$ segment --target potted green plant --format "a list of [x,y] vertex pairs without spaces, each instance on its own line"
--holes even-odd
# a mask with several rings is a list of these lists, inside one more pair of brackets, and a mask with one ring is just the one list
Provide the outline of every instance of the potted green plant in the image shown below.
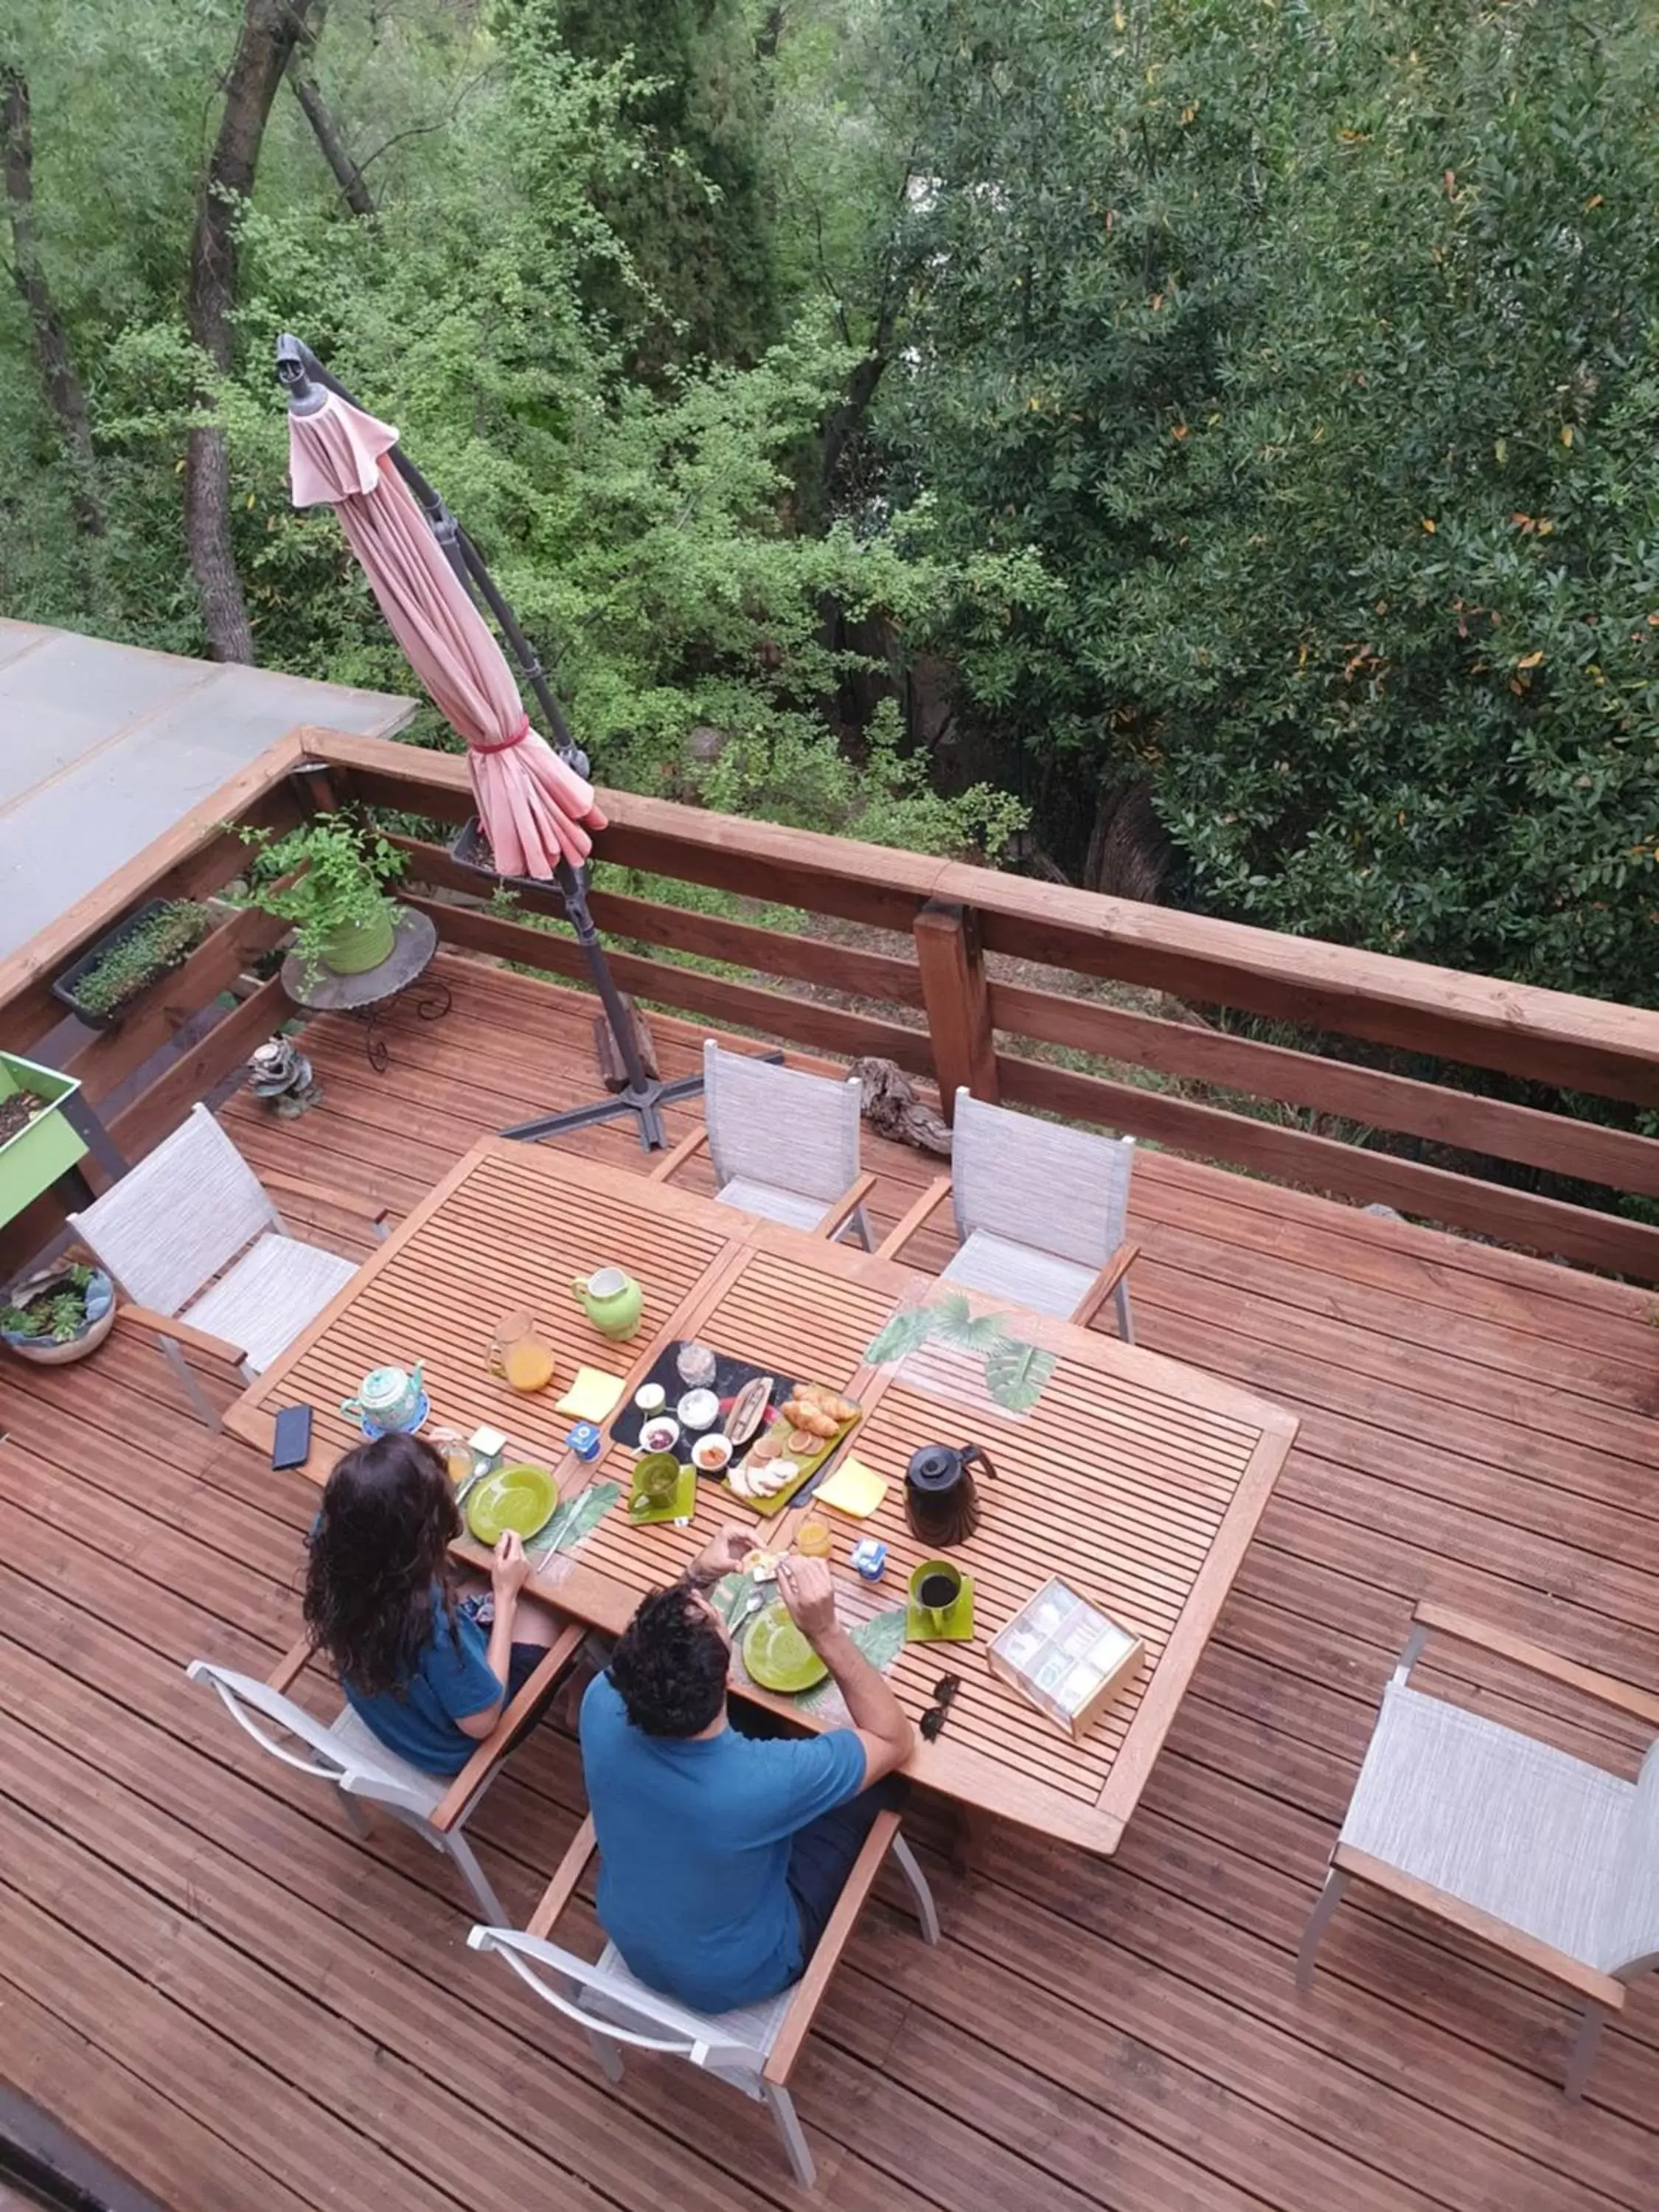
[[295,925],[295,948],[312,972],[322,968],[340,975],[359,975],[380,965],[392,953],[398,908],[385,887],[404,872],[404,857],[373,828],[339,812],[318,815],[278,839],[267,831],[243,824],[238,834],[257,851],[250,874],[249,896],[261,909]]
[[77,1080],[17,1055],[0,1051],[0,1225],[10,1221],[85,1155],[87,1142],[68,1119],[64,1106],[80,1090]]
[[72,1364],[91,1354],[110,1333],[116,1316],[112,1280],[103,1269],[82,1262],[59,1261],[11,1286],[0,1310],[0,1339],[15,1355],[33,1364],[52,1365]]
[[205,936],[209,923],[204,910],[194,901],[148,901],[100,939],[52,983],[53,996],[90,1027],[106,1030],[118,1025],[126,1007],[160,977],[179,966]]

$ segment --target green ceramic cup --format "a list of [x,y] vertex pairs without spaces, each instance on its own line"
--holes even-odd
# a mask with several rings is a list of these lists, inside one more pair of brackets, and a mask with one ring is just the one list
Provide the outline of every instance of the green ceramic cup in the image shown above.
[[917,1612],[934,1632],[942,1633],[949,1625],[949,1616],[963,1589],[962,1571],[946,1559],[923,1559],[914,1571],[909,1580],[909,1595]]

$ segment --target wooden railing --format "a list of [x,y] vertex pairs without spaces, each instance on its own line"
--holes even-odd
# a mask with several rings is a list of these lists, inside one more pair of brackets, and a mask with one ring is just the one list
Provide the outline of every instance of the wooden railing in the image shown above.
[[[1120,1130],[1268,1178],[1403,1212],[1645,1280],[1659,1280],[1659,1227],[1183,1094],[1054,1064],[1018,1048],[1048,1044],[1174,1079],[1625,1193],[1659,1199],[1659,1142],[1619,1128],[1379,1069],[1006,980],[987,971],[988,951],[1086,977],[1152,987],[1190,1003],[1273,1018],[1308,1036],[1334,1034],[1565,1090],[1659,1108],[1659,1015],[1025,880],[971,866],[717,814],[635,794],[608,792],[598,857],[669,883],[701,885],[903,935],[908,950],[874,950],[601,890],[591,902],[622,988],[653,1004],[832,1055],[880,1054],[938,1081],[947,1106],[956,1090]],[[74,947],[157,884],[200,893],[237,872],[243,851],[216,827],[230,813],[283,823],[312,805],[353,801],[459,825],[472,811],[464,760],[390,742],[303,728],[180,829],[162,870],[139,882],[142,861],[0,972],[0,1042],[14,1045]],[[431,914],[445,942],[580,981],[586,972],[573,939],[478,904],[481,879],[434,840],[407,836],[411,900]],[[211,936],[137,1021],[81,1049],[76,1066],[94,1101],[198,993],[207,994],[272,933],[262,916],[242,916]],[[278,1017],[268,984],[130,1106],[116,1126],[117,1142],[139,1152],[182,1109],[191,1082],[210,1087]],[[874,1013],[746,980],[757,975],[878,1004]],[[556,897],[526,889],[517,910],[556,916]],[[657,956],[664,953],[738,967],[744,980]]]

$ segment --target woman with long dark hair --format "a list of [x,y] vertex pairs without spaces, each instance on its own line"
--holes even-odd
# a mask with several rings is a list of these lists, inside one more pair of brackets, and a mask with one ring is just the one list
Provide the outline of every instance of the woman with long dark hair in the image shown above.
[[347,1452],[332,1468],[312,1534],[304,1602],[305,1620],[318,1646],[332,1662],[349,1703],[389,1749],[431,1774],[458,1773],[542,1656],[561,1624],[544,1607],[520,1597],[531,1568],[517,1535],[502,1536],[489,1571],[494,1615],[485,1631],[476,1600],[461,1598],[448,1547],[462,1531],[459,1512],[444,1462],[432,1447],[414,1436],[393,1433]]

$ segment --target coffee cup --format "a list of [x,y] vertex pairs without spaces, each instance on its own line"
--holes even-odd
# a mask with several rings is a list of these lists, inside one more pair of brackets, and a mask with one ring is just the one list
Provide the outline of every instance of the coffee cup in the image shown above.
[[963,1590],[963,1578],[960,1570],[946,1559],[925,1559],[914,1570],[909,1581],[909,1595],[918,1613],[931,1629],[940,1632],[949,1625],[949,1617]]

